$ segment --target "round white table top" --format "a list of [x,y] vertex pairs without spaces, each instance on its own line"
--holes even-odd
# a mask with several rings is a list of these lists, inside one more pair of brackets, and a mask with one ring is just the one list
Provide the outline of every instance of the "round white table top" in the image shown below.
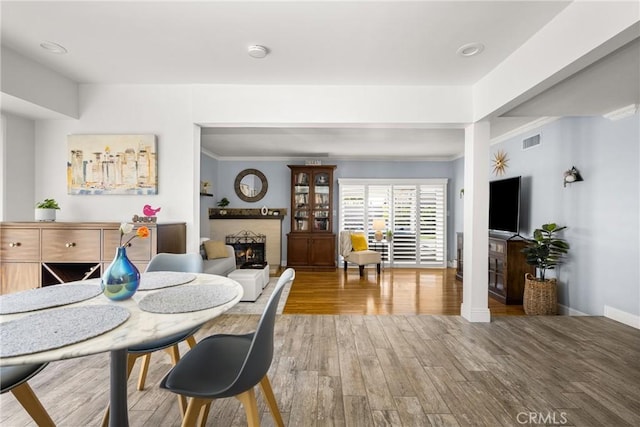
[[[220,285],[233,288],[236,292],[236,296],[230,301],[212,308],[182,313],[166,314],[161,314],[144,311],[139,308],[138,303],[142,298],[153,293],[162,292],[162,289],[154,291],[139,291],[130,299],[123,301],[112,301],[101,294],[93,298],[77,303],[67,305],[64,307],[87,307],[85,306],[111,304],[128,309],[130,313],[130,317],[118,327],[95,337],[59,348],[18,356],[0,358],[0,366],[41,363],[90,355],[109,351],[122,349],[163,338],[198,326],[220,315],[238,303],[243,295],[242,286],[234,280],[221,276],[206,274],[197,274],[196,279],[187,285]],[[57,309],[52,308],[33,312],[5,315],[0,315],[0,328],[2,323],[18,319],[36,313],[40,313]]]

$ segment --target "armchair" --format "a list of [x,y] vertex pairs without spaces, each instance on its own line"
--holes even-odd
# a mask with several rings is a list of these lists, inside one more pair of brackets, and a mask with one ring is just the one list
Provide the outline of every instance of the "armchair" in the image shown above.
[[344,266],[344,270],[346,271],[348,262],[359,265],[359,274],[362,278],[364,275],[364,266],[370,264],[376,264],[377,266],[376,270],[378,275],[381,273],[381,255],[379,252],[367,249],[361,250],[354,250],[352,242],[351,234],[363,234],[361,233],[355,233],[351,231],[341,231],[339,235],[339,242],[340,254],[343,258]]

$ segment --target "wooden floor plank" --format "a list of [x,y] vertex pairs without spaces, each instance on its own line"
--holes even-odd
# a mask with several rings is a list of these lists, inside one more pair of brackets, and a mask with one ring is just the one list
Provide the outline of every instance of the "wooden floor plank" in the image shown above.
[[344,406],[342,392],[342,388],[340,384],[340,377],[321,376],[318,380],[317,427],[336,427],[345,425]]

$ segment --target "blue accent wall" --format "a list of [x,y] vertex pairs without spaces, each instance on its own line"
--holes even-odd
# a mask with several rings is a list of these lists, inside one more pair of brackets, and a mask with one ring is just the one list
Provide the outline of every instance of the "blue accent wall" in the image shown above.
[[[509,155],[509,166],[504,177],[522,176],[521,222],[520,233],[527,237],[544,223],[554,222],[568,227],[563,234],[571,246],[567,261],[555,271],[559,284],[559,303],[579,312],[595,315],[604,315],[605,305],[638,316],[640,312],[640,207],[640,176],[638,167],[640,156],[640,115],[636,115],[617,121],[612,121],[599,117],[563,118],[535,130],[492,146],[491,153],[501,149]],[[585,180],[563,186],[563,173],[574,165]],[[541,146],[522,151],[522,139],[541,132]]]

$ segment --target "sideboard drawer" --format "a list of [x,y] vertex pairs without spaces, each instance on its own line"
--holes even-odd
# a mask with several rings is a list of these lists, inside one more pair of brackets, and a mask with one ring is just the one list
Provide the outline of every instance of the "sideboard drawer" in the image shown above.
[[40,229],[6,229],[1,232],[0,247],[0,259],[4,261],[35,261],[39,260],[40,241]]
[[[151,228],[149,238],[142,239],[137,237],[132,240],[126,250],[128,258],[133,261],[150,261],[152,254],[152,234],[157,231]],[[120,230],[103,230],[103,259],[108,260],[115,256],[116,247],[119,245],[120,239]],[[129,239],[133,234],[133,232],[123,237],[123,242]]]
[[42,261],[62,261],[73,262],[96,261],[101,259],[100,245],[101,239],[101,231],[98,229],[84,229],[80,230],[70,229],[42,229]]

